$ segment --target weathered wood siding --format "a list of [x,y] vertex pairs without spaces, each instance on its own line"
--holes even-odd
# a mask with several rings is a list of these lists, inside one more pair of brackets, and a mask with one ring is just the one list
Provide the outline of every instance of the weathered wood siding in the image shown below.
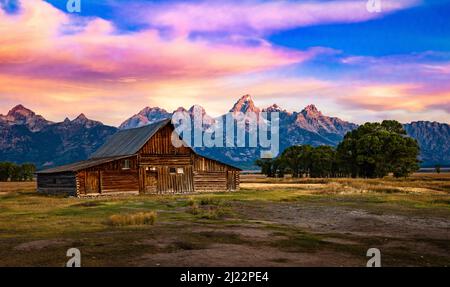
[[[181,193],[194,192],[192,165],[176,164],[165,165],[156,159],[153,165],[143,165],[140,170],[141,176],[140,175],[141,189],[144,193],[156,193],[160,194],[169,193]],[[182,173],[177,173],[178,169],[182,169]],[[171,168],[176,172],[169,172]]]
[[193,164],[194,162],[194,187],[195,191],[203,192],[235,190],[239,189],[239,170],[214,160],[205,158],[198,155],[194,155]]
[[[128,158],[114,161],[77,172],[78,191],[79,195],[107,194],[118,193],[139,193],[139,178],[137,160],[135,156]],[[124,169],[124,160],[129,160],[130,168],[128,169]]]
[[180,154],[189,155],[192,151],[187,147],[180,147],[176,148],[172,143],[171,137],[173,129],[172,125],[167,125],[154,134],[150,140],[142,147],[139,153],[141,155],[171,155]]
[[[140,179],[141,191],[148,193],[156,193],[160,194],[173,193],[181,193],[194,192],[192,168],[193,159],[192,157],[193,151],[187,147],[180,147],[176,148],[172,143],[172,135],[173,127],[169,125],[159,130],[141,149],[138,156],[140,171]],[[171,167],[173,170],[182,169],[184,173],[170,172]]]
[[149,166],[188,166],[192,165],[193,161],[192,157],[189,155],[141,155],[140,158],[139,163],[142,167],[142,165]]
[[[238,170],[217,161],[205,158],[195,154],[189,147],[174,147],[171,139],[173,127],[168,125],[157,132],[144,146],[139,153],[138,158],[140,169],[140,189],[145,192],[162,194],[167,193],[180,193],[202,191],[219,191],[236,190],[240,184],[235,180],[239,175]],[[170,168],[182,168],[184,172],[182,174],[170,173]],[[149,178],[146,172],[153,172],[149,170],[153,169],[156,174]],[[156,187],[153,185],[156,179]],[[232,171],[232,175],[228,174]]]
[[170,167],[166,166],[162,166],[157,169],[158,171],[158,189],[159,193],[181,193],[194,192],[192,169],[192,166],[185,166],[181,167],[179,166],[176,168],[183,168],[183,174],[173,173],[169,172]]
[[232,191],[239,190],[240,180],[240,171],[236,170],[231,170],[227,171],[227,189]]
[[37,190],[39,193],[50,194],[64,194],[72,196],[76,196],[77,190],[76,178],[75,174],[70,172],[65,173],[45,174],[39,174],[37,178]]

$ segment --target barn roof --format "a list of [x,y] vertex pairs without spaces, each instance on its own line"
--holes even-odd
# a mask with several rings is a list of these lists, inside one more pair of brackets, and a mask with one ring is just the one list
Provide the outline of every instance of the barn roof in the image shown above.
[[[43,170],[36,173],[40,174],[70,172],[74,172],[116,160],[132,156],[138,153],[139,151],[157,131],[172,121],[169,119],[165,119],[143,127],[124,130],[121,130],[117,132],[108,139],[105,144],[92,154],[88,160],[57,167]],[[203,157],[235,168],[240,170],[239,167],[205,156],[192,149],[193,152]]]
[[136,154],[157,131],[171,121],[170,119],[166,119],[143,127],[131,129],[123,130],[119,131],[109,138],[106,143],[90,156],[90,159],[100,158],[121,156],[132,155]]
[[66,165],[51,168],[36,172],[38,174],[58,173],[69,172],[75,172],[102,164],[106,163],[120,159],[130,157],[128,156],[115,156],[117,157],[112,157],[97,159],[90,159]]

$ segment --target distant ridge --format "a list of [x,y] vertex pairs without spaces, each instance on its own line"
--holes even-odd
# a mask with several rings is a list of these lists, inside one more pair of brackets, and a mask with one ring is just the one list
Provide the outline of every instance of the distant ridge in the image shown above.
[[31,162],[35,164],[39,167],[49,167],[68,163],[85,159],[100,146],[106,141],[104,140],[116,132],[117,128],[105,125],[101,122],[88,119],[83,113],[73,120],[67,118],[63,121],[58,123],[54,123],[47,120],[21,105],[15,107],[5,116],[0,115],[0,161],[10,161],[20,163],[27,162]]
[[[16,105],[5,115],[0,115],[0,161],[27,162],[33,162],[39,167],[49,167],[86,159],[99,147],[104,143],[107,138],[116,132],[118,128],[105,125],[98,121],[92,120],[81,114],[73,120],[66,118],[63,122],[55,123],[50,121],[21,105]],[[300,111],[289,112],[275,103],[263,109],[257,107],[250,95],[244,95],[237,100],[229,111],[234,114],[240,112],[244,113],[253,112],[258,113],[262,111],[271,112],[279,112],[280,118],[280,146],[281,150],[292,145],[304,144],[319,145],[337,145],[346,133],[358,127],[358,125],[333,117],[326,116],[314,105],[309,105]],[[438,163],[444,166],[450,166],[450,125],[443,123],[424,121],[403,124],[408,135],[418,140],[421,148],[421,158],[423,166],[433,166]],[[254,162],[260,155],[258,148],[204,148],[197,151],[209,157],[215,158],[228,163],[238,165],[244,169],[255,169]],[[122,123],[118,129],[126,129],[144,126],[160,120],[170,118],[173,113],[159,107],[146,107]],[[204,108],[198,105],[194,105],[187,109],[181,107],[176,110],[192,114],[196,108],[207,118],[207,122],[211,123],[215,121],[213,117],[209,116]]]

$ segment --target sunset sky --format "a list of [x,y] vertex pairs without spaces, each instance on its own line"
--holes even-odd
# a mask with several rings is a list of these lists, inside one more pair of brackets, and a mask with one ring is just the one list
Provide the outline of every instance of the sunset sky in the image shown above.
[[257,106],[264,107],[276,103],[289,111],[299,111],[308,104],[314,104],[324,113],[357,123],[387,119],[396,119],[402,122],[417,120],[433,120],[450,123],[450,1],[422,0],[381,0],[381,13],[367,12],[366,0],[324,1],[269,1],[265,0],[197,1],[81,0],[81,13],[68,13],[65,0],[0,0],[0,114],[4,114],[15,105],[22,104],[50,120],[61,121],[67,116],[72,119],[82,112],[91,118],[116,126],[146,106],[158,106],[171,111],[180,106],[202,105],[213,116],[227,112],[240,96],[251,93]]

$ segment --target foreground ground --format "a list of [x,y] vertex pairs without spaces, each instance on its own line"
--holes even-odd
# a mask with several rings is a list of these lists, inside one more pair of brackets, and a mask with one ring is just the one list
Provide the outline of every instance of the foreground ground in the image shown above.
[[[450,266],[450,175],[423,174],[400,180],[389,178],[383,180],[329,179],[270,180],[254,176],[243,176],[241,192],[168,196],[138,196],[114,198],[85,199],[49,197],[36,194],[34,183],[0,183],[0,266],[65,266],[67,248],[75,247],[81,250],[83,266],[365,266],[367,249],[373,247],[381,249],[382,266]],[[155,224],[116,226],[110,222],[111,215],[125,215],[154,211],[158,214]]]

